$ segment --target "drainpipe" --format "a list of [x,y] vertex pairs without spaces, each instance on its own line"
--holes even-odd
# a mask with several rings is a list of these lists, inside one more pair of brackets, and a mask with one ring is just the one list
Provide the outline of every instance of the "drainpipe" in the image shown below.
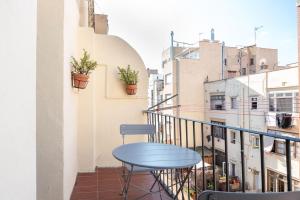
[[224,68],[224,56],[225,42],[222,42],[221,53],[221,60],[222,58],[221,62],[222,76],[222,80],[225,78],[224,75],[225,68],[224,70],[225,66]]

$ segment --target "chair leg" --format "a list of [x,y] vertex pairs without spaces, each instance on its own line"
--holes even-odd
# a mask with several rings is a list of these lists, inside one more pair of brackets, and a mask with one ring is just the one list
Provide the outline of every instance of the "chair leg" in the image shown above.
[[127,200],[128,192],[130,184],[131,178],[133,171],[133,167],[131,164],[131,169],[128,175],[127,174],[126,182],[124,184],[121,195],[125,196],[124,197],[124,200]]

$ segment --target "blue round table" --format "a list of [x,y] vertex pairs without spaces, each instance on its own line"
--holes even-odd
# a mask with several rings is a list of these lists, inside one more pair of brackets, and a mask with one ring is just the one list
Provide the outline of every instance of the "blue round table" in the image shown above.
[[122,194],[125,192],[125,199],[127,199],[127,193],[130,182],[130,178],[132,174],[133,168],[134,166],[148,168],[153,169],[153,171],[158,170],[160,171],[168,169],[180,169],[187,168],[188,170],[185,176],[181,182],[178,190],[175,195],[174,199],[176,199],[180,191],[182,191],[184,184],[188,178],[193,167],[202,160],[200,155],[196,152],[192,150],[174,145],[157,143],[132,143],[122,145],[114,149],[112,153],[114,157],[118,160],[123,162],[131,166],[131,169],[128,176],[126,183],[125,182]]

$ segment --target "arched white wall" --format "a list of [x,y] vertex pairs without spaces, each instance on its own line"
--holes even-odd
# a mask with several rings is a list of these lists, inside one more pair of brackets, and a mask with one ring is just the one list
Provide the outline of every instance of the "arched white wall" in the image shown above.
[[[119,133],[119,126],[123,123],[146,123],[146,118],[142,111],[147,108],[147,96],[148,78],[146,68],[142,60],[136,51],[126,42],[119,37],[107,35],[94,34],[92,30],[87,28],[80,28],[79,35],[80,40],[79,45],[79,54],[83,48],[90,52],[93,58],[99,63],[99,67],[92,73],[87,89],[79,91],[79,122],[78,126],[79,134],[78,142],[79,150],[79,171],[93,171],[95,166],[105,167],[120,166],[120,163],[114,159],[111,153],[114,148],[122,144],[122,139]],[[139,76],[138,91],[136,95],[132,96],[127,95],[123,84],[119,79],[117,66],[121,66],[125,67],[129,64],[134,69],[139,71]],[[144,140],[144,137],[134,137],[128,138],[127,142],[139,141]]]

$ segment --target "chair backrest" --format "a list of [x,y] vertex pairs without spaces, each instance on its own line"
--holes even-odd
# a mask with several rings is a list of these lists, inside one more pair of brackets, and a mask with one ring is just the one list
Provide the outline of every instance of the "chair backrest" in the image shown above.
[[127,135],[149,135],[151,137],[155,135],[155,127],[154,125],[144,124],[121,124],[120,127],[120,134],[122,135],[123,139],[123,145],[124,143],[124,136]]
[[206,191],[202,193],[201,193],[197,200],[299,200],[300,198],[300,192],[281,192],[275,193],[277,192],[265,193],[250,193],[230,192],[224,192],[210,191]]

